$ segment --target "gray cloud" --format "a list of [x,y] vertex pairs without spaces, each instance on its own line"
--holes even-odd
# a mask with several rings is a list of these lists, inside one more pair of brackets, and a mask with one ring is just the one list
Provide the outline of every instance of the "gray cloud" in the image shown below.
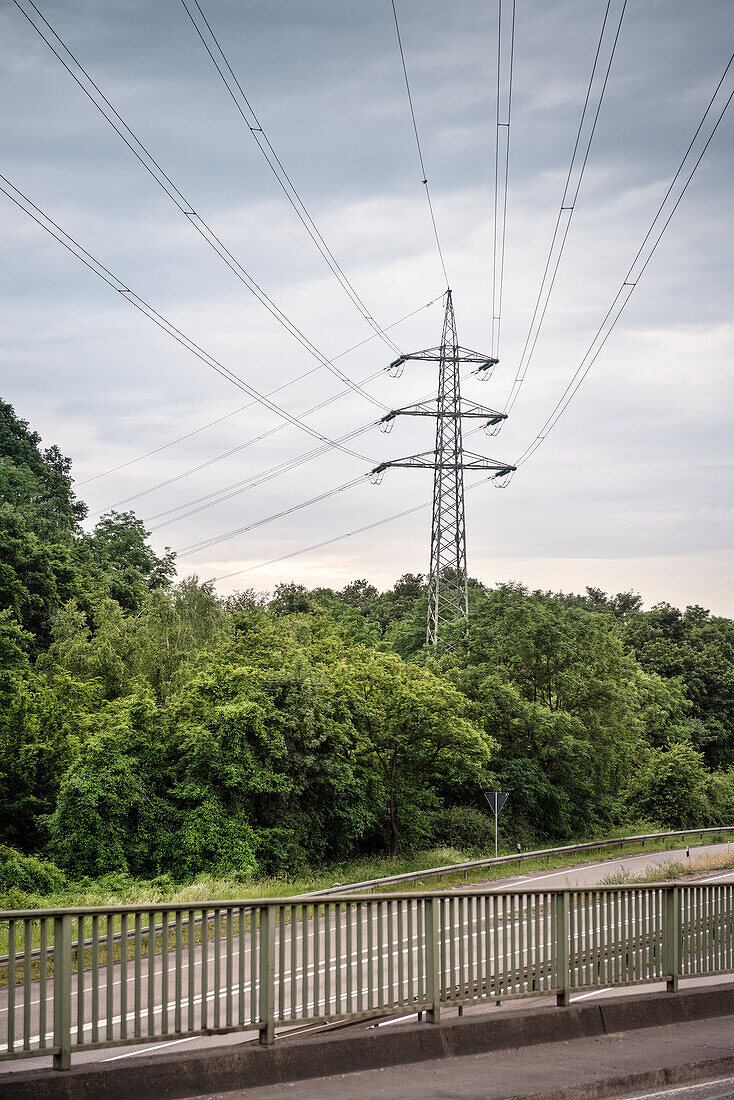
[[[511,578],[553,587],[640,587],[645,598],[704,603],[734,615],[731,569],[732,508],[731,247],[732,118],[726,118],[658,251],[594,370],[552,435],[504,493],[486,486],[469,493],[470,567],[486,581]],[[208,1],[205,8],[258,114],[329,244],[380,322],[389,323],[440,293],[441,277],[428,224],[388,3]],[[205,246],[109,128],[12,5],[0,14],[0,109],[4,172],[120,277],[249,382],[266,392],[315,365]],[[59,0],[39,6],[141,139],[265,289],[321,349],[334,355],[370,334],[303,233],[220,84],[179,2]],[[656,0],[629,6],[568,244],[541,340],[511,420],[496,439],[473,437],[468,447],[512,461],[534,436],[579,361],[636,251],[730,54],[734,16],[729,0]],[[73,456],[78,479],[90,478],[242,405],[245,398],[139,316],[3,198],[0,247],[3,394],[45,435]],[[495,29],[495,5],[402,0],[399,11],[427,164],[464,344],[487,349],[490,329]],[[604,6],[575,0],[518,4],[502,361],[491,384],[467,383],[467,396],[501,406],[522,348],[567,169]],[[361,526],[431,497],[428,475],[394,470],[379,488],[365,486],[181,562],[205,576],[251,565]],[[287,577],[334,584],[364,574],[385,585],[402,571],[426,569],[428,514],[424,512],[368,534],[226,583],[269,587]],[[358,460],[333,454],[153,534],[157,545],[183,546],[280,510],[363,472]],[[179,474],[278,423],[270,412],[252,409],[81,490],[94,511]],[[308,451],[314,441],[292,427],[134,503],[147,518]],[[367,433],[356,448],[374,460],[431,447],[428,425],[400,423],[392,434]],[[335,436],[374,418],[375,410],[352,392],[312,417],[315,428]],[[380,377],[370,390],[390,407],[408,403],[432,389],[432,375],[415,364],[399,382]],[[341,388],[322,370],[277,398],[298,414]],[[402,347],[437,343],[442,318],[436,305],[394,332]],[[339,362],[353,379],[364,378],[390,359],[388,348],[373,340]]]

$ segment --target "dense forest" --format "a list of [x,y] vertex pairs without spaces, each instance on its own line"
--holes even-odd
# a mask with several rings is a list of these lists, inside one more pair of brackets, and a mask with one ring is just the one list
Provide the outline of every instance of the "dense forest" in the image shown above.
[[639,596],[588,589],[582,596],[528,590],[518,584],[490,587],[471,581],[469,620],[449,628],[435,652],[425,651],[426,586],[424,576],[406,574],[386,593],[359,579],[338,591],[282,583],[271,597],[248,590],[223,599],[194,576],[176,583],[173,554],[156,555],[136,515],[111,511],[86,531],[86,506],[74,494],[70,463],[55,446],[46,448],[9,404],[0,402],[0,840],[4,854],[40,855],[71,876],[166,874],[185,882],[202,873],[252,877],[287,874],[372,852],[404,853],[439,844],[478,849],[488,844],[492,827],[482,791],[492,788],[511,792],[503,818],[504,836],[524,845],[642,824],[672,827],[734,822],[734,622],[693,606],[682,612],[665,603],[644,611]]

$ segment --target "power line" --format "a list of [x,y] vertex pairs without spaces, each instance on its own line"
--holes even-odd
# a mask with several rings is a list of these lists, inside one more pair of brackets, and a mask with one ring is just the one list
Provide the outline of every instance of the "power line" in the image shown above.
[[[379,520],[370,523],[358,528],[297,550],[223,575],[219,577],[210,577],[206,583],[217,583],[248,572],[294,558],[313,551],[324,548],[360,534],[373,530],[428,508],[432,505],[432,500],[427,500],[419,504]],[[469,491],[492,480],[496,474],[475,482],[467,486],[465,490]]]
[[[249,402],[244,405],[189,432],[123,463],[77,483],[80,487],[120,471],[136,463],[161,452],[233,417],[255,406],[258,402]],[[316,373],[321,368],[317,366],[312,368],[270,391],[265,396],[270,397]],[[384,331],[388,331],[433,305],[444,296],[440,295],[431,301],[421,306],[388,325]],[[332,361],[342,358],[376,338],[374,333],[332,357]],[[217,457],[227,457],[231,451],[225,454]],[[382,372],[376,372],[371,378]]]
[[[202,541],[185,546],[176,551],[177,555],[197,553],[202,550],[207,549],[275,520],[339,494],[359,484],[365,484],[365,478],[370,475],[362,475],[351,481],[263,519]],[[483,429],[477,428],[467,432],[467,436],[475,434]],[[194,514],[202,509],[194,509],[189,515]],[[269,478],[263,478],[258,484]]]
[[[140,163],[199,234],[236,276],[279,323],[324,367],[374,405],[385,408],[374,398],[355,384],[329,360],[281,310],[237,259],[174,183],[158,162],[125,121],[43,15],[32,0],[24,0],[31,7],[58,44],[59,51],[18,0],[12,0],[18,9],[91,102],[111,126]],[[66,59],[70,59],[74,68]]]
[[627,273],[590,345],[555,406],[541,428],[538,434],[516,462],[516,467],[524,464],[538,448],[560,419],[594,364],[620,317],[635,288],[647,267],[658,245],[682,199],[734,95],[734,87],[720,110],[713,126],[694,162],[676,199],[668,210],[668,201],[673,193],[715,103],[734,60],[732,54],[689,145]]
[[[180,481],[244,450],[272,436],[285,428],[286,424],[280,424],[238,445],[180,473],[113,503],[101,511],[106,511],[132,502]],[[342,398],[350,390],[343,390],[335,395],[321,401],[301,414],[301,418],[307,417]],[[373,420],[348,434],[350,439],[379,424],[380,420]],[[367,377],[364,381],[369,381],[385,371],[385,367]]]
[[17,206],[123,298],[158,327],[215,372],[236,386],[279,417],[329,446],[333,446],[362,461],[372,462],[368,457],[336,443],[269,399],[207,352],[133,291],[73,238],[68,234],[4,176],[0,174],[0,190]]
[[[345,273],[313,220],[253,108],[218,39],[198,0],[193,0],[193,5],[180,0],[195,30],[241,117],[259,148],[286,198],[335,277],[363,318],[393,351],[399,353],[400,349],[386,334],[386,330],[379,325]],[[204,26],[204,32],[192,9],[194,5]]]
[[447,288],[450,287],[442,248],[438,232],[425,166],[413,102],[398,19],[395,0],[391,0],[397,38],[411,116],[422,175],[422,183],[425,189],[432,227],[439,255],[442,270]]
[[[509,414],[517,399],[535,350],[558,272],[587,163],[619,38],[627,0],[622,1],[616,24],[608,19],[613,0],[608,0],[596,51],[564,189],[538,294],[516,374],[503,410]],[[582,138],[596,80],[599,63],[608,25],[612,40],[591,125],[582,144]]]
[[[734,60],[734,53],[729,61],[677,170],[620,288],[579,367],[540,432],[514,465],[521,466],[534,453],[558,421],[591,368],[646,268],[686,191],[734,95],[734,88],[728,95],[673,204],[667,209],[668,203],[677,182],[683,173],[698,138],[715,103]],[[326,547],[393,522],[429,507],[432,501],[427,501],[356,529],[266,561],[210,579],[213,584]],[[467,486],[468,490],[495,478],[486,478]]]
[[[166,523],[153,526],[152,530],[157,530],[232,499],[238,495],[297,468],[323,455],[330,449],[328,445],[316,448],[284,461],[259,473],[218,488],[197,498],[149,516],[143,521],[147,524],[172,516]],[[384,423],[384,417],[382,421],[371,421],[346,433],[337,441],[343,443],[357,437],[379,424]],[[148,494],[146,490],[110,506],[111,507],[126,504],[139,497]],[[247,443],[243,446],[249,446],[280,429],[277,427]],[[427,394],[419,401],[428,401],[433,395]],[[467,431],[467,435],[476,433]],[[175,517],[176,512],[182,513]]]
[[[291,471],[323,455],[329,450],[329,446],[321,446],[282,462],[259,473],[219,488],[187,502],[165,510],[148,517],[143,521],[147,524],[158,519],[174,516],[171,520],[153,527],[153,531],[181,520],[230,500],[244,492]],[[351,430],[339,438],[338,442],[343,443],[363,434],[381,422],[370,421],[356,429]],[[119,504],[127,503],[134,498],[129,498]],[[430,398],[430,394],[421,400]],[[175,517],[176,512],[182,513]]]
[[215,546],[274,521],[287,516],[342,493],[360,484],[367,484],[366,475],[361,476],[311,498],[257,521],[184,547],[176,553],[187,554],[197,553]]
[[[501,121],[504,115],[501,92],[501,84],[504,52],[503,47],[502,18],[503,0],[498,0],[497,88],[496,97],[496,121],[493,236],[492,301],[491,357],[499,358],[501,312],[503,291],[509,168],[510,130],[514,57],[515,23],[515,0],[512,0],[511,13],[506,113],[506,121]],[[504,165],[503,173],[499,173],[501,159]],[[502,201],[499,200],[500,186],[502,187]],[[502,222],[498,235],[498,221]]]
[[[94,514],[99,514],[113,508],[124,505],[177,482],[248,448],[282,430],[286,425],[280,424],[250,439],[184,471],[137,492],[123,499],[114,502],[105,508],[97,510]],[[351,391],[347,387],[328,398],[324,399],[301,414],[302,419],[334,403]],[[313,369],[278,387],[266,395],[268,397],[292,385],[320,368]],[[361,380],[364,383],[371,381],[390,368],[382,368]],[[355,431],[350,438],[370,427],[376,426],[381,421],[371,421]],[[254,406],[258,402],[252,402],[235,411],[241,411]],[[429,303],[412,313],[416,313],[434,303]],[[360,343],[364,343],[375,338],[375,334]],[[359,344],[340,354],[345,355]],[[223,417],[213,423],[220,423]]]

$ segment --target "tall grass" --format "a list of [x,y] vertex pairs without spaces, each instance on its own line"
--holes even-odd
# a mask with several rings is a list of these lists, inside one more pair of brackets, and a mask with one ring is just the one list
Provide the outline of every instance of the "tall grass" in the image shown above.
[[734,869],[734,848],[730,845],[726,852],[715,853],[697,857],[691,857],[680,860],[669,860],[658,863],[642,872],[636,874],[621,868],[602,877],[600,882],[605,885],[644,884],[679,879],[685,877],[694,877],[718,870]]
[[[135,904],[147,905],[230,900],[287,897],[325,889],[337,884],[342,885],[404,873],[415,873],[420,877],[420,871],[489,857],[487,851],[463,850],[443,847],[410,854],[397,859],[376,856],[346,862],[289,876],[254,879],[200,875],[190,883],[175,883],[166,874],[150,880],[138,879],[122,874],[75,881],[60,875],[64,884],[48,891],[10,886],[0,890],[0,909],[13,909],[110,907]],[[492,882],[538,870],[578,866],[590,862],[612,861],[637,854],[681,848],[680,840],[666,840],[625,846],[623,850],[605,849],[571,855],[561,852],[538,858],[529,857],[508,866],[478,868],[426,880],[417,888],[434,889],[457,885]],[[600,881],[653,881],[689,872],[682,863],[660,864],[658,879],[628,879],[624,871],[613,872]],[[416,884],[411,881],[388,888],[396,892],[415,890]],[[706,844],[731,839],[732,833],[707,836]],[[734,865],[734,850],[729,864],[713,862],[713,869]],[[581,844],[589,837],[574,841]]]

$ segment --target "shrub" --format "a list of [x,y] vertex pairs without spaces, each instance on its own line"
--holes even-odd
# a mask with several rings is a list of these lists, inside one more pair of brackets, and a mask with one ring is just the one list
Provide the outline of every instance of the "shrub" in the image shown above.
[[50,894],[63,889],[69,884],[65,874],[53,864],[32,856],[27,856],[5,845],[0,845],[0,892],[7,895],[12,891],[27,893]]
[[465,850],[477,850],[486,851],[494,848],[494,822],[479,810],[468,806],[456,806],[430,813],[428,820],[428,827],[431,846],[443,846]]

